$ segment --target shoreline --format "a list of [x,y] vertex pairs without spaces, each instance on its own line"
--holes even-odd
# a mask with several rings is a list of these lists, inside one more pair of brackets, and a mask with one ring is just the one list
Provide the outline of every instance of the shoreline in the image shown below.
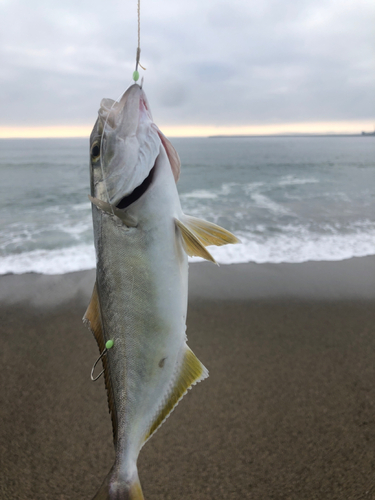
[[[341,261],[312,261],[301,263],[265,263],[261,264],[251,263],[216,266],[207,262],[189,264],[189,300],[202,299],[220,301],[271,299],[328,300],[375,300],[375,255],[367,257],[355,257]],[[20,303],[27,303],[34,307],[49,307],[75,301],[81,305],[88,304],[95,280],[95,270],[80,271],[58,275],[48,275],[33,273],[0,275],[0,304],[10,305]]]

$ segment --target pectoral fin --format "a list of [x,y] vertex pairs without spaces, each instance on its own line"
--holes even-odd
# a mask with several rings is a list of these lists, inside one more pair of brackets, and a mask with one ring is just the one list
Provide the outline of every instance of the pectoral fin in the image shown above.
[[202,219],[190,216],[184,215],[183,220],[184,223],[192,233],[194,233],[205,246],[211,245],[220,246],[230,244],[240,243],[239,239],[231,233],[225,229],[215,224]]
[[191,350],[188,346],[186,346],[179,374],[165,401],[160,411],[156,416],[149,429],[148,433],[146,434],[144,442],[146,442],[163,423],[177,405],[178,403],[192,386],[208,377],[208,371]]
[[184,249],[189,256],[198,256],[210,261],[216,263],[215,259],[212,256],[206,249],[204,245],[196,235],[183,223],[179,219],[174,219],[177,227],[179,228],[182,239],[182,242]]
[[[99,301],[97,289],[97,284],[95,283],[92,295],[91,300],[83,318],[83,322],[90,330],[93,334],[97,342],[100,354],[105,349],[105,339],[103,334]],[[114,442],[116,442],[117,436],[117,418],[115,408],[113,392],[111,381],[109,373],[107,356],[103,356],[102,360],[104,372],[105,385],[107,392],[108,406],[112,421]]]
[[220,246],[230,244],[239,243],[240,240],[227,230],[217,225],[205,220],[185,215],[183,215],[182,220],[175,219],[175,223],[180,228],[184,249],[189,256],[198,256],[216,263],[216,262],[212,256],[204,247],[211,245]]

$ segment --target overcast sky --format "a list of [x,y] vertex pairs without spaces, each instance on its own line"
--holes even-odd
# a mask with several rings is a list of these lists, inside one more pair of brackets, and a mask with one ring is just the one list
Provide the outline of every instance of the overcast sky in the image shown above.
[[[239,127],[318,122],[375,124],[375,59],[374,36],[375,0],[141,0],[141,62],[147,69],[144,73],[144,86],[156,123],[170,128],[174,126],[226,126]],[[0,0],[0,60],[1,66],[0,127],[67,126],[93,126],[101,98],[119,96],[131,82],[137,42],[137,0]]]

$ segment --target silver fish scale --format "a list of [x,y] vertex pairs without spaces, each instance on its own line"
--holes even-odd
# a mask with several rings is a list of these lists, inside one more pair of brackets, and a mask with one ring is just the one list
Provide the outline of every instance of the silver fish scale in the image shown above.
[[[155,183],[150,194],[150,208],[145,201],[144,211],[151,210],[159,225],[151,229],[140,219],[136,228],[125,228],[116,217],[109,215],[93,206],[93,215],[98,259],[97,280],[105,340],[112,339],[115,347],[108,352],[111,382],[113,386],[118,425],[117,453],[132,454],[142,446],[144,437],[173,383],[177,373],[176,366],[185,345],[185,325],[187,301],[186,292],[176,294],[176,286],[182,290],[186,279],[186,257],[175,243],[176,237],[172,215],[165,217],[152,207],[152,200],[159,192],[167,205],[169,200],[165,193],[162,168],[156,176]],[[166,258],[164,249],[169,241],[178,258]],[[163,266],[157,265],[157,255],[164,256]],[[177,314],[171,317],[170,308],[175,302]],[[166,171],[168,179],[174,183],[171,171]],[[184,264],[181,268],[181,257]]]

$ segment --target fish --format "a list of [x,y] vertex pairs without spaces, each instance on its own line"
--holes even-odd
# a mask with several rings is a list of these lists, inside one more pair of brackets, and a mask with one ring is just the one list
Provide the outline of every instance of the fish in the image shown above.
[[[176,186],[180,173],[181,163],[178,154],[170,142],[154,123],[146,94],[139,84],[133,83],[118,101],[102,99],[97,119],[90,137],[90,175],[92,212],[96,260],[96,280],[91,299],[83,320],[95,337],[101,356],[109,409],[111,415],[115,450],[115,462],[93,499],[140,500],[144,499],[137,471],[137,458],[142,447],[167,418],[178,403],[191,387],[208,376],[208,371],[187,345],[186,322],[188,295],[188,256],[200,256],[209,261],[216,262],[206,247],[210,245],[223,245],[240,241],[232,234],[216,224],[183,214]],[[113,347],[106,349],[109,339]]]

